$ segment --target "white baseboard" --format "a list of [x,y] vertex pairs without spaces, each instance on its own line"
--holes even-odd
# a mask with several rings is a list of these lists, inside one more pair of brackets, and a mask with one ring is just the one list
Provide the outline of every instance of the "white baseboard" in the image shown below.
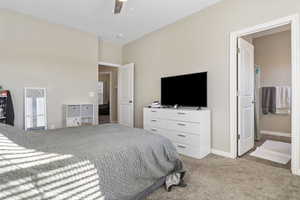
[[280,136],[287,137],[291,137],[291,133],[279,132],[269,131],[265,130],[261,130],[260,133],[262,134],[269,135]]
[[299,176],[300,176],[300,169],[292,169],[292,174]]
[[227,152],[215,149],[211,149],[211,153],[217,155],[224,157],[230,158],[234,158],[230,152]]

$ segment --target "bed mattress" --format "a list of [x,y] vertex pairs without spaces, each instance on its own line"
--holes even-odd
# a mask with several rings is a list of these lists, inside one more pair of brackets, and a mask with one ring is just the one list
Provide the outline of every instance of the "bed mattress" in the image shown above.
[[182,163],[173,145],[168,139],[141,129],[130,128],[116,124],[106,124],[104,125],[53,130],[28,133],[6,125],[0,125],[0,199],[55,199],[59,200],[66,199],[92,199],[115,200],[128,200],[143,199],[165,182],[168,177],[173,178],[184,172]]

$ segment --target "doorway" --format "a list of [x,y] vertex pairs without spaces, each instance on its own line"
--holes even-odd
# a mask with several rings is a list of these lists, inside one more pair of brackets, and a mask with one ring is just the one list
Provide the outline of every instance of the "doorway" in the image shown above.
[[118,68],[103,65],[99,65],[98,68],[98,104],[99,124],[112,123],[117,123],[117,118],[118,118],[117,114],[118,90]]
[[99,124],[110,123],[111,121],[111,106],[112,108],[111,101],[111,92],[112,94],[111,85],[111,72],[99,72],[98,89],[98,93],[99,117]]
[[280,27],[241,37],[238,42],[239,49],[238,56],[238,78],[239,82],[238,89],[240,93],[238,96],[239,107],[238,108],[238,129],[241,136],[238,142],[238,156],[262,163],[287,169],[291,168],[291,73],[291,26],[289,24]]
[[[262,66],[255,66],[254,55],[255,48],[251,43],[253,38],[257,37],[261,34],[269,34],[279,29],[286,27],[290,27],[291,47],[291,89],[290,114],[291,144],[291,169],[294,174],[299,174],[299,166],[300,162],[299,157],[299,137],[300,129],[296,122],[300,120],[299,111],[297,114],[299,98],[298,96],[299,90],[299,85],[298,81],[300,76],[299,69],[299,15],[284,18],[235,32],[231,33],[230,64],[230,117],[231,151],[232,157],[235,158],[255,149],[261,144],[255,143],[257,127],[260,121],[254,118],[257,108],[263,108],[260,99],[255,99],[255,78],[257,78],[255,72]],[[261,141],[268,140],[269,135],[265,139],[261,137]],[[263,89],[259,85],[258,89]],[[271,146],[268,142],[266,146]]]
[[100,62],[98,66],[98,92],[99,124],[112,123],[118,123],[130,127],[134,127],[134,63],[124,65],[120,65],[105,63]]

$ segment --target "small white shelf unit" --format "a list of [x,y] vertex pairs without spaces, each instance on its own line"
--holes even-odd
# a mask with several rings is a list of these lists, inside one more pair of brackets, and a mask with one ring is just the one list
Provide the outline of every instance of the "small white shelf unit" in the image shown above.
[[64,123],[65,127],[76,127],[83,126],[94,125],[95,123],[95,108],[94,104],[65,104],[64,107]]

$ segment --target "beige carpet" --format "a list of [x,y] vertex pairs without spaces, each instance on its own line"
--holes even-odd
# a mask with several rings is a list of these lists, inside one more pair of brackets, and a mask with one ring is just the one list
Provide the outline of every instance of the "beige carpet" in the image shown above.
[[189,186],[186,188],[176,188],[171,192],[166,192],[163,188],[157,191],[147,198],[147,200],[300,200],[300,177],[292,175],[288,169],[279,168],[267,165],[243,158],[236,160],[221,157],[213,155],[210,155],[202,160],[198,160],[185,157],[183,158],[187,171],[186,182]]

